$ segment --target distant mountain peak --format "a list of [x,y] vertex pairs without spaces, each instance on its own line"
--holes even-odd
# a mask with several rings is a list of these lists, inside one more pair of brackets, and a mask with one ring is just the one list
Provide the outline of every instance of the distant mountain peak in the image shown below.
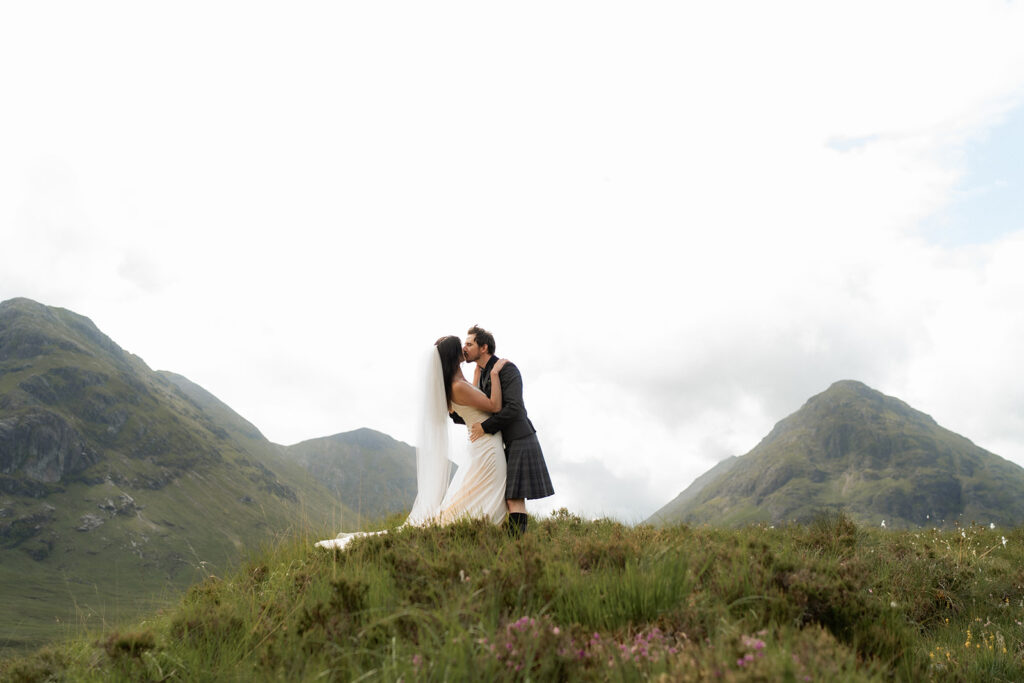
[[903,402],[888,396],[858,380],[846,379],[834,382],[824,391],[808,399],[807,403],[823,400],[857,400],[881,403],[892,401]]
[[857,380],[840,380],[830,385],[828,389],[809,398],[798,411],[778,423],[777,427],[819,420],[825,416],[836,416],[841,415],[852,420],[865,419],[869,416],[878,419],[885,415],[890,419],[905,419],[922,425],[937,426],[933,418],[925,413],[915,409],[902,400],[885,394]]
[[799,410],[777,423],[755,448],[718,471],[709,471],[651,518],[654,522],[683,521],[732,525],[758,521],[805,521],[825,511],[843,510],[856,519],[875,524],[886,518],[889,526],[923,526],[962,519],[1009,524],[1024,523],[1024,469],[974,445],[969,440],[938,425],[930,416],[855,380],[841,380],[806,401]]
[[122,363],[127,362],[129,357],[133,358],[97,327],[91,319],[66,309],[44,305],[27,298],[13,298],[0,303],[0,361],[12,358],[31,358],[46,354],[50,348],[96,355],[106,355]]
[[836,380],[824,393],[834,390],[852,389],[859,392],[864,391],[876,394],[880,394],[882,392],[878,392],[870,387],[866,384],[860,381],[852,379]]

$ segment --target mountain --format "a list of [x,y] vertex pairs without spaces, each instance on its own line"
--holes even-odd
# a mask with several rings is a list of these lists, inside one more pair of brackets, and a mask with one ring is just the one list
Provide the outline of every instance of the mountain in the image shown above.
[[415,448],[375,430],[364,428],[305,441],[286,447],[273,444],[266,440],[258,429],[200,386],[179,375],[161,370],[160,374],[172,382],[180,389],[236,441],[262,453],[264,461],[272,463],[275,472],[283,470],[292,478],[309,479],[326,488],[355,512],[357,527],[363,522],[410,510],[416,494]]
[[368,429],[360,429],[351,432],[305,441],[287,448],[287,455],[301,464],[340,499],[346,501],[362,518],[375,519],[411,509],[416,490],[415,449],[384,434]]
[[908,528],[976,522],[1006,526],[1024,524],[1024,468],[982,449],[965,438],[939,426],[931,417],[859,382],[846,380],[809,399],[801,409],[783,420],[749,453],[720,462],[647,520],[653,524],[688,523],[734,526],[755,522],[808,521],[824,512],[841,510],[861,523]]
[[[90,624],[124,617],[172,598],[186,586],[210,575],[220,575],[252,548],[283,534],[307,533],[318,537],[342,527],[355,529],[362,519],[337,494],[351,489],[324,485],[332,479],[329,448],[323,450],[315,468],[306,469],[303,448],[296,454],[267,440],[258,429],[201,387],[178,374],[152,371],[140,358],[124,351],[84,316],[24,299],[0,302],[0,647],[33,644],[53,637],[63,624]],[[412,488],[385,489],[369,475],[376,452],[360,452],[349,444],[342,460],[381,493],[411,503],[414,492],[415,457],[406,458],[404,468],[388,453],[385,470],[408,481],[412,472]],[[345,434],[333,439],[345,446]],[[374,439],[372,431],[357,438]]]

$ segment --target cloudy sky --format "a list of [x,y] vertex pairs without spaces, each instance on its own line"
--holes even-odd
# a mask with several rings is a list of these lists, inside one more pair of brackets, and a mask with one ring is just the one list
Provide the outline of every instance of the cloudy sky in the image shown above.
[[182,373],[220,397],[277,443],[288,444],[366,426],[413,441],[416,363],[432,340],[479,323],[495,332],[499,355],[514,359],[524,375],[526,404],[540,435],[558,494],[530,505],[539,514],[563,506],[581,514],[637,521],[650,515],[721,458],[749,451],[777,422],[838,379],[856,379],[902,399],[996,454],[1024,464],[1024,39],[1024,6],[1019,2],[590,2],[532,3],[8,2],[0,10],[0,300],[21,296],[79,312],[152,367]]

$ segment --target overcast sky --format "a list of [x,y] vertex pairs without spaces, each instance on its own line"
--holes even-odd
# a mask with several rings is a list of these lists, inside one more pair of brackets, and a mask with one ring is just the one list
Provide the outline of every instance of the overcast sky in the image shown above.
[[637,521],[648,517],[724,456],[746,453],[780,420],[838,379],[856,379],[912,405],[989,450],[1024,466],[1024,7],[1018,2],[589,2],[569,3],[4,2],[0,12],[0,300],[21,296],[79,312],[152,368],[179,372],[208,389],[281,445],[369,426],[411,443],[414,430],[413,378],[423,347],[478,322],[496,334],[497,353],[516,361],[558,494],[529,506]]

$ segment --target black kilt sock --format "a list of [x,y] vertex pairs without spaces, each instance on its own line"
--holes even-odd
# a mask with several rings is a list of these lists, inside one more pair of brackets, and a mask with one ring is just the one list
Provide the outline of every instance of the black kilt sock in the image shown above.
[[526,513],[509,513],[508,520],[509,533],[514,537],[518,537],[525,533],[527,526],[527,517]]

